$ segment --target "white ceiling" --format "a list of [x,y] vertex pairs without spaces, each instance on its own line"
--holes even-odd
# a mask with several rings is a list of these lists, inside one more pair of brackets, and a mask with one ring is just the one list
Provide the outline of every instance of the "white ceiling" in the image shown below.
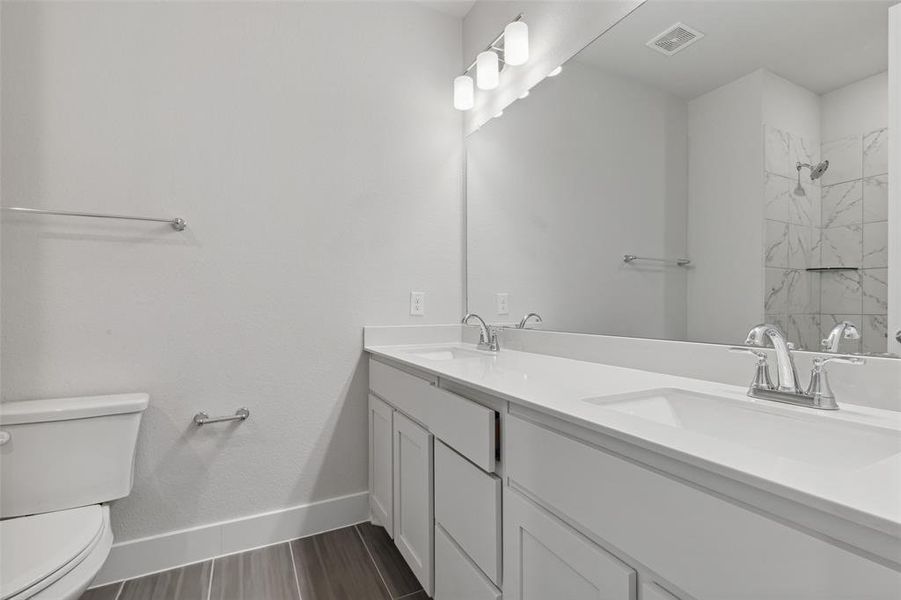
[[436,0],[420,0],[420,2],[428,7],[438,11],[461,19],[467,15],[475,3],[475,0],[446,0],[442,1]]
[[[825,93],[887,69],[887,9],[898,0],[649,0],[578,55],[574,60],[653,85],[689,100],[760,68],[765,68],[818,94]],[[646,42],[677,22],[681,22],[704,33],[705,37],[669,58],[645,46]]]

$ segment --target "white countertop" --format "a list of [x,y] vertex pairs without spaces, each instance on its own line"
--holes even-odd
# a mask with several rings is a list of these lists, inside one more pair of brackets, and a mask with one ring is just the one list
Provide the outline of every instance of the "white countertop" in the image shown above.
[[[505,349],[496,354],[484,353],[481,357],[450,360],[434,360],[414,355],[430,349],[455,347],[473,350],[473,345],[444,343],[435,345],[365,346],[366,351],[536,410],[733,479],[901,540],[901,413],[862,407],[840,402],[840,411],[823,411],[748,398],[744,387]],[[873,454],[872,462],[863,461],[851,466],[811,456],[809,460],[793,460],[757,446],[752,448],[720,437],[680,429],[606,408],[584,400],[660,388],[677,388],[746,402],[772,414],[823,424],[825,431],[845,427],[856,435],[877,434],[890,451]],[[896,562],[901,556],[888,557]]]

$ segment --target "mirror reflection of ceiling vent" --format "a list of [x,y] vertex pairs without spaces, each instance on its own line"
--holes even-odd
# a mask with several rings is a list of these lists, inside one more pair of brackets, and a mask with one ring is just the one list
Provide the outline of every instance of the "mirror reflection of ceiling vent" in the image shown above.
[[647,46],[670,57],[702,38],[704,34],[682,23],[677,23],[660,34],[656,36],[646,43]]

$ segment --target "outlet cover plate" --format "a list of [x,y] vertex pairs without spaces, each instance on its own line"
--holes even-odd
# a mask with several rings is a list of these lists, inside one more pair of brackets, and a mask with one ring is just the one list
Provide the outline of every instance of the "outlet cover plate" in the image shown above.
[[410,296],[410,316],[425,316],[425,293],[418,291],[411,291]]
[[498,315],[509,315],[509,293],[498,293],[496,296],[496,306]]

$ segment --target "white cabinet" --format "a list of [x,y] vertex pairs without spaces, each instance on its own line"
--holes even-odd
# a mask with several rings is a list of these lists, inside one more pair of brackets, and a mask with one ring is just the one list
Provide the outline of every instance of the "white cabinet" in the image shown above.
[[434,433],[448,444],[442,447],[442,501],[440,505],[450,544],[444,546],[445,555],[463,559],[447,566],[451,571],[444,571],[445,596],[457,585],[454,569],[474,569],[480,577],[470,581],[489,581],[486,599],[500,593],[492,584],[500,583],[502,542],[500,531],[501,479],[489,473],[496,468],[498,414],[492,409],[437,387],[437,379],[432,376],[414,374],[375,360],[370,360],[369,449],[370,505],[373,521],[384,525],[402,555],[429,595],[433,594],[435,574],[435,488],[440,486],[435,481]]
[[[441,388],[437,377],[372,361],[370,369],[370,498],[373,520],[384,524],[427,593],[439,600],[527,600],[679,600],[667,588],[678,591],[679,597],[711,600],[740,597],[758,600],[843,600],[849,598],[885,600],[901,598],[901,572],[769,516],[764,505],[759,512],[666,474],[663,469],[645,468],[618,443],[610,448],[606,436],[511,404],[503,417],[503,433],[495,410]],[[505,437],[503,463],[497,461],[495,452],[501,435]]]
[[436,388],[432,388],[429,418],[429,427],[433,434],[484,471],[492,472],[496,469],[497,425],[497,413],[491,409],[455,394]]
[[523,600],[535,598],[545,598],[557,600],[636,600],[636,575],[634,570],[510,488],[504,489],[504,595],[507,600]]
[[[868,600],[898,600],[901,587],[901,573],[766,516],[641,466],[597,447],[509,414],[505,420],[506,450],[505,474],[510,482],[555,514],[563,515],[587,534],[595,536],[650,570],[688,596],[702,600],[734,599],[740,589],[742,598],[758,600],[843,600],[862,597]],[[511,508],[505,494],[504,508],[507,513]]]
[[[496,584],[500,584],[501,566],[501,494],[502,484],[499,478],[484,472],[441,442],[435,439],[435,519],[474,563]],[[442,565],[437,565],[435,569],[441,569]]]
[[441,526],[436,523],[435,532],[435,561],[436,567],[434,600],[499,600],[502,596],[500,592],[487,578],[478,567],[474,564]]
[[433,447],[431,434],[399,412],[393,412],[393,488],[394,512],[393,519],[395,544],[428,594],[432,594],[433,558]]
[[369,501],[373,520],[384,527],[389,535],[393,538],[393,408],[370,393],[369,398],[369,486],[370,492]]
[[369,386],[371,391],[397,409],[421,423],[428,424],[430,404],[430,395],[433,388],[434,379],[430,380],[415,376],[375,360],[370,360],[369,375]]

